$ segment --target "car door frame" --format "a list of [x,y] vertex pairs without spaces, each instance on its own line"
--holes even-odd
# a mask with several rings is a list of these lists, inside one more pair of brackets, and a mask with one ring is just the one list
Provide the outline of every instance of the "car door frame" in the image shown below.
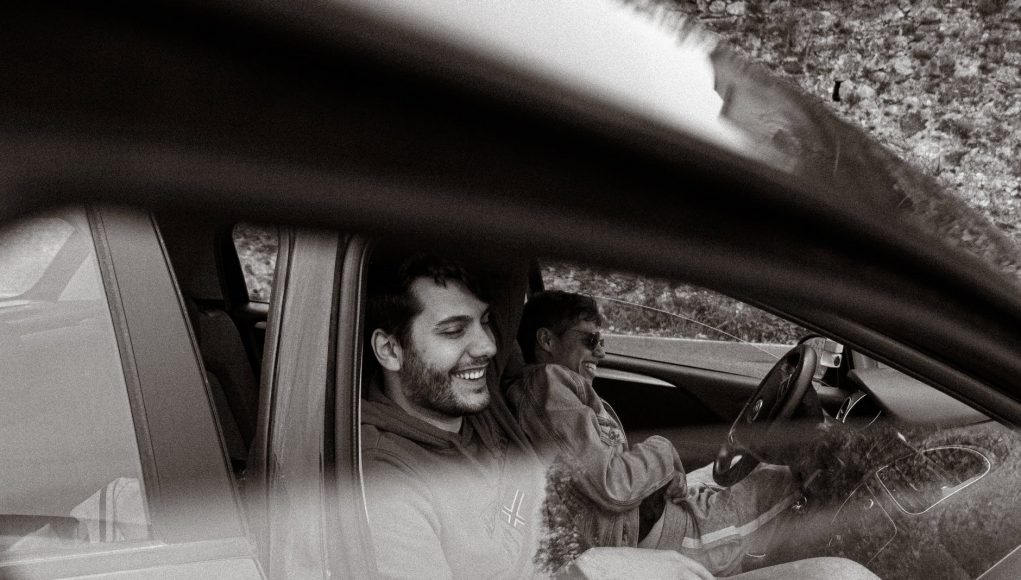
[[169,578],[189,578],[201,575],[238,579],[262,578],[253,546],[248,540],[239,498],[233,480],[197,348],[167,254],[150,214],[123,208],[89,207],[85,210],[112,322],[139,453],[151,539],[145,541],[86,545],[70,551],[55,552],[59,557],[34,557],[0,562],[0,576],[22,577],[113,576],[120,578],[147,577],[156,571]]
[[[259,422],[251,456],[246,498],[262,563],[271,577],[291,575],[296,569],[313,570],[336,577],[373,578],[376,572],[361,481],[359,426],[362,343],[359,339],[368,243],[365,238],[312,229],[282,227],[267,328]],[[316,525],[322,548],[317,561],[295,561],[285,546],[276,547],[274,536],[288,537],[303,523],[288,520],[288,488],[312,483],[293,481],[286,471],[288,463],[300,462],[310,454],[321,461],[314,485],[320,486],[320,496],[306,494],[308,520]],[[323,407],[321,416],[296,418],[285,411],[282,400],[298,396],[300,401],[318,401]],[[298,430],[293,440],[305,443],[301,446],[288,445],[279,433],[289,428]]]

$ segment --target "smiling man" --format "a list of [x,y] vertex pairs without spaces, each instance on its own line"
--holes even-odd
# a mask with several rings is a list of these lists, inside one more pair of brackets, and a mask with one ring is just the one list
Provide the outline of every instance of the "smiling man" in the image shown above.
[[[571,531],[550,529],[551,535],[568,533],[579,537],[578,548],[637,545],[663,511],[664,497],[681,503],[686,495],[685,471],[673,445],[663,437],[653,436],[630,447],[617,415],[595,392],[592,385],[598,363],[605,357],[601,328],[604,320],[595,301],[591,297],[559,291],[547,291],[536,294],[526,303],[517,338],[527,364],[520,379],[508,386],[507,397],[524,432],[551,470],[550,485],[560,490],[549,499],[546,513],[571,512],[558,519],[574,522]],[[557,569],[576,554],[555,552],[561,542],[545,542],[542,556],[548,569]],[[547,527],[553,528],[556,516],[547,520]],[[649,510],[638,509],[648,499]],[[648,511],[650,516],[640,519],[640,511]],[[583,509],[566,508],[581,504]]]
[[488,383],[496,380],[493,361],[499,343],[491,325],[489,305],[474,278],[458,265],[436,257],[417,255],[405,261],[395,272],[384,273],[370,282],[367,347],[381,368],[368,386],[363,405],[361,430],[366,497],[379,570],[386,578],[515,578],[530,575],[535,547],[536,511],[543,493],[542,468],[504,405],[495,403]]
[[520,379],[510,385],[506,395],[526,436],[549,467],[549,490],[544,511],[546,528],[540,557],[548,569],[556,569],[591,547],[644,547],[675,551],[697,560],[714,574],[733,575],[746,567],[745,553],[768,546],[776,527],[773,523],[797,497],[797,488],[787,467],[763,464],[741,482],[727,489],[699,482],[688,489],[685,472],[673,443],[659,435],[630,446],[619,419],[610,406],[598,396],[592,385],[598,364],[605,356],[601,331],[604,320],[596,302],[591,297],[560,291],[536,293],[525,306],[517,338],[527,363]]

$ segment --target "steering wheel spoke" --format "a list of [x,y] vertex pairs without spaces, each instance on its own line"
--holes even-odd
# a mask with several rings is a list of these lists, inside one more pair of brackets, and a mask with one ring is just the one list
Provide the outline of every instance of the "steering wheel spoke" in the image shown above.
[[778,423],[789,420],[810,387],[817,361],[815,351],[808,345],[802,344],[795,347],[781,358],[765,377],[743,407],[731,427],[714,463],[713,476],[717,484],[728,487],[744,479],[761,462],[756,449],[769,449],[772,438],[783,429],[775,429]]

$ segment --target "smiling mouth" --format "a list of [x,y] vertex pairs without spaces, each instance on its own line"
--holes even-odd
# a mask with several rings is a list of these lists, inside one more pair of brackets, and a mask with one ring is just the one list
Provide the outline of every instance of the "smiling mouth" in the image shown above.
[[583,362],[583,367],[587,370],[593,373],[596,373],[597,363],[591,362],[585,362],[584,364]]
[[472,381],[474,380],[478,380],[484,377],[486,373],[486,369],[485,367],[464,370],[452,373],[455,378]]

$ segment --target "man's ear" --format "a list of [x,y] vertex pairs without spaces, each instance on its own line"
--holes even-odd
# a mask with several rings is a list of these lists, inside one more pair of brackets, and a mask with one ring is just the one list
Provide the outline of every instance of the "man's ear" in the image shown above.
[[536,332],[536,347],[540,350],[547,353],[551,353],[553,348],[552,342],[554,337],[553,332],[549,329],[544,327],[538,329]]
[[395,336],[387,333],[381,329],[375,329],[371,337],[371,347],[376,358],[383,369],[396,372],[401,370],[403,362],[403,353],[400,345]]

